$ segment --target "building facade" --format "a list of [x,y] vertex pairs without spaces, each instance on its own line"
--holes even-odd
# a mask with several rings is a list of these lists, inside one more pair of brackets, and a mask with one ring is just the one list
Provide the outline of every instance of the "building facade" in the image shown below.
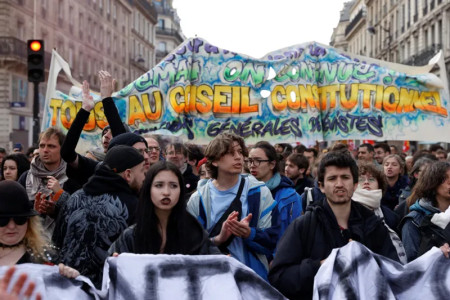
[[333,29],[332,37],[331,38],[330,45],[335,48],[338,49],[345,51],[348,51],[348,42],[345,35],[345,31],[349,23],[350,17],[350,10],[354,4],[355,0],[344,3],[344,7],[341,11],[340,13],[340,17],[338,25]]
[[[387,61],[410,65],[425,65],[437,53],[442,49],[446,66],[447,77],[450,78],[450,0],[356,0],[345,3],[352,4],[349,20],[337,26],[346,26],[344,42],[340,43],[347,43],[347,52],[367,56]],[[344,12],[348,7],[344,6]]]
[[[120,89],[150,69],[155,65],[155,29],[157,21],[157,12],[151,0],[0,0],[0,147],[10,148],[13,143],[22,143],[25,149],[32,144],[32,125],[33,85],[27,82],[27,57],[26,40],[31,39],[44,39],[46,54],[45,60],[47,75],[53,48],[69,63],[73,77],[80,82],[87,80],[93,90],[99,90],[99,81],[96,73],[101,69],[108,70],[117,80],[117,88]],[[40,110],[42,112],[46,88],[46,82],[39,84]],[[67,92],[70,84],[64,76],[60,75],[57,88]]]
[[156,8],[158,15],[158,21],[156,29],[156,63],[158,63],[168,54],[182,43],[186,39],[182,33],[180,25],[180,20],[175,9],[174,9],[172,4],[173,0],[154,0],[154,4]]

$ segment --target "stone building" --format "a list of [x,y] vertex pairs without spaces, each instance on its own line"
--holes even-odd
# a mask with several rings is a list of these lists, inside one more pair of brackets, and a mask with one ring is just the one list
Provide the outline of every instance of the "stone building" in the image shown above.
[[[351,4],[350,19],[341,21],[336,28],[346,26],[344,40],[340,43],[347,43],[347,51],[353,53],[393,62],[411,65],[425,65],[439,50],[443,50],[448,77],[450,79],[450,0],[353,0],[345,4],[343,12],[348,10],[348,5]],[[331,39],[331,44],[336,44],[335,39]]]
[[[26,40],[31,39],[43,39],[45,44],[47,76],[51,57],[51,49],[56,48],[57,52],[69,63],[73,77],[80,82],[87,79],[93,90],[99,90],[98,70],[106,69],[117,79],[117,88],[119,89],[137,78],[155,65],[155,44],[157,13],[155,6],[151,0],[0,0],[0,147],[10,148],[13,143],[22,143],[25,149],[32,144],[32,125],[33,85],[27,82],[27,57]],[[60,76],[57,87],[67,93],[70,84],[64,76]],[[46,88],[46,82],[40,84],[40,107],[42,112]]]
[[180,24],[180,20],[175,9],[174,9],[172,4],[173,0],[154,0],[154,4],[158,13],[158,21],[156,29],[156,63],[158,63],[169,53],[173,50],[185,40],[185,38],[181,31]]

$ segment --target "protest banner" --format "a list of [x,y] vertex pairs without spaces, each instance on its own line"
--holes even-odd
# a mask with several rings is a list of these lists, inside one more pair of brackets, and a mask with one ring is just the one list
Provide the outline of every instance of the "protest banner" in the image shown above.
[[[115,257],[109,257],[106,261],[104,269],[102,289],[98,291],[87,277],[79,276],[75,279],[69,279],[58,274],[58,267],[34,264],[17,265],[15,274],[10,286],[14,284],[20,274],[24,272],[28,274],[29,280],[36,282],[36,290],[32,297],[38,292],[42,295],[42,299],[50,300],[55,299],[66,299],[83,300],[87,299],[136,300],[144,299],[155,300],[175,299],[180,300],[198,300],[203,299],[228,300],[232,299],[251,300],[257,299],[264,300],[282,300],[286,298],[249,268],[233,258],[222,255],[189,256],[185,255],[141,255],[125,253]],[[0,267],[0,277],[5,273],[8,267]]]
[[[313,145],[315,141],[326,141],[346,139],[392,140],[421,140],[450,142],[450,132],[444,129],[450,125],[449,113],[450,105],[445,70],[441,70],[441,79],[430,72],[434,64],[421,67],[413,67],[394,64],[355,55],[313,42],[298,45],[272,52],[260,59],[256,59],[216,47],[199,38],[192,38],[182,44],[155,67],[113,95],[123,121],[135,131],[140,133],[164,130],[200,144],[206,144],[221,132],[230,131],[244,137],[247,143],[254,143],[260,140],[268,140],[272,142],[300,142]],[[65,129],[69,128],[80,106],[81,89],[74,88],[67,96],[50,89],[49,83],[42,127],[57,126]],[[82,137],[89,142],[98,139],[100,130],[107,124],[99,101],[92,112]]]
[[313,299],[391,299],[448,299],[450,295],[450,260],[444,256],[441,250],[435,247],[413,261],[405,265],[374,253],[360,243],[353,241],[343,247],[334,249],[319,270],[314,279],[314,290]]

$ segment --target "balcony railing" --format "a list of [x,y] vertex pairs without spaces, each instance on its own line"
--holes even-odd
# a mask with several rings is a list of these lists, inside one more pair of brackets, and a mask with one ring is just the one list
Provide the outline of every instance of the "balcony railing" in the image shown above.
[[417,55],[413,55],[408,59],[403,61],[402,63],[407,65],[420,66],[428,64],[429,60],[441,49],[442,49],[442,45],[440,44],[432,44],[432,45],[426,48],[422,51],[416,54]]
[[146,10],[155,21],[157,20],[157,11],[154,5],[144,0],[128,0],[128,1],[131,5],[139,3],[137,4],[139,4]]
[[[27,56],[28,56],[27,51],[27,45],[26,41],[23,41],[13,37],[0,37],[0,57],[4,58],[9,56],[9,57],[18,59],[22,61],[26,64]],[[51,53],[45,51],[45,67],[48,69],[50,66],[51,57]]]
[[182,36],[180,35],[179,31],[172,29],[163,28],[159,27],[156,27],[156,34],[164,35],[169,36],[175,37],[179,42],[182,42],[183,40]]
[[351,21],[347,26],[345,30],[345,35],[347,36],[356,26],[359,22],[364,17],[364,13],[363,10],[360,10],[358,13]]

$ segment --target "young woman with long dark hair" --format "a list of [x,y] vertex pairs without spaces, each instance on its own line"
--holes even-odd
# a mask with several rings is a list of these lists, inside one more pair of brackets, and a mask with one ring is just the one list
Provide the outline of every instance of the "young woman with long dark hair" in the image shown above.
[[182,254],[189,255],[220,254],[219,250],[209,240],[207,233],[194,217],[186,211],[185,188],[180,170],[173,163],[161,161],[151,166],[147,174],[142,187],[136,214],[136,224],[125,230],[122,234],[112,245],[109,250],[109,254],[118,253],[159,254]]

